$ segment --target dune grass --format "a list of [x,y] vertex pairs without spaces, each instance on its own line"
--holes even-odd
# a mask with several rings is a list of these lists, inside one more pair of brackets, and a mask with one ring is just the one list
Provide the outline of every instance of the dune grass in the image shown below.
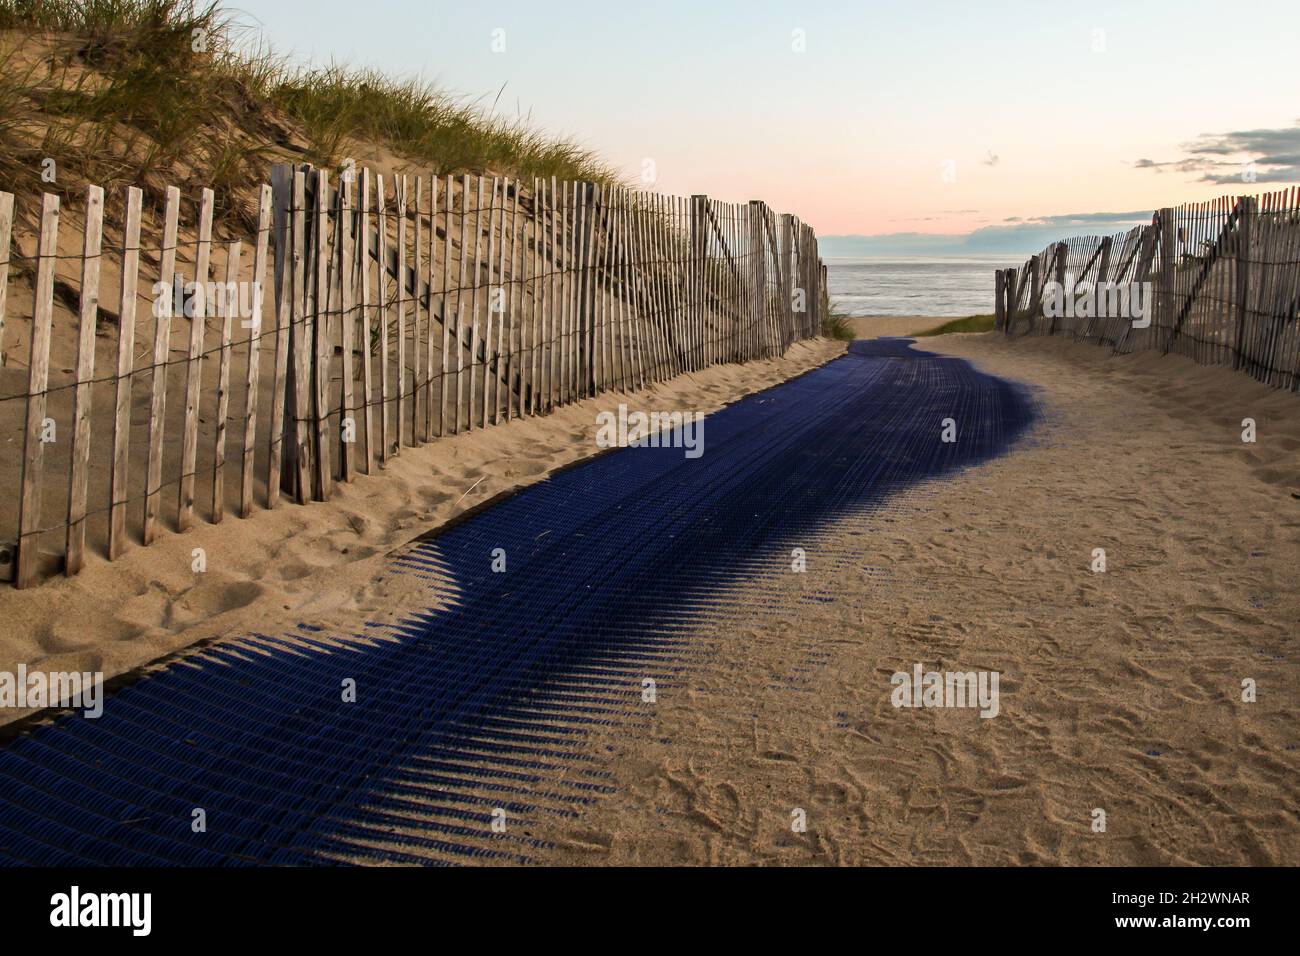
[[929,330],[915,333],[916,337],[924,337],[941,335],[951,333],[974,333],[992,331],[995,327],[995,315],[990,314],[976,315],[952,320]]
[[850,322],[850,317],[845,313],[839,310],[831,301],[823,298],[823,312],[822,335],[834,339],[844,341],[852,341],[856,336]]
[[[611,184],[621,183],[617,171],[575,141],[536,130],[527,116],[511,118],[496,113],[496,104],[458,97],[420,80],[393,78],[374,70],[290,65],[256,40],[251,30],[217,0],[0,0],[0,188],[37,184],[42,159],[53,158],[60,168],[58,187],[73,196],[77,186],[91,181],[109,187],[133,181],[152,186],[151,178],[186,172],[179,185],[211,185],[217,191],[219,215],[250,215],[239,197],[266,176],[266,154],[275,147],[323,166],[337,166],[354,143],[373,144],[442,173],[500,173],[519,177],[552,176]],[[38,32],[41,54],[20,68],[17,54]]]

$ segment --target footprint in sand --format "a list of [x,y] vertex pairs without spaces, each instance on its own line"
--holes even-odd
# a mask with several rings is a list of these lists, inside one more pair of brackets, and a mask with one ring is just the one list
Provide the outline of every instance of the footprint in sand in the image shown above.
[[[117,619],[96,622],[94,630],[87,627],[84,620],[70,615],[64,615],[42,629],[38,636],[38,642],[42,649],[50,654],[63,654],[82,651],[98,641],[129,641],[139,636],[145,630],[142,626],[127,620]],[[92,640],[95,633],[101,636]]]
[[453,499],[450,493],[434,489],[422,489],[418,493],[422,501],[429,507],[435,508]]
[[530,477],[545,473],[548,469],[548,464],[542,460],[523,460],[525,461],[516,462],[506,474],[509,477],[521,476]]
[[221,614],[250,604],[266,591],[262,584],[252,581],[230,581],[208,580],[190,589],[171,605],[170,609],[173,620],[179,623],[188,623],[196,619],[206,620]]

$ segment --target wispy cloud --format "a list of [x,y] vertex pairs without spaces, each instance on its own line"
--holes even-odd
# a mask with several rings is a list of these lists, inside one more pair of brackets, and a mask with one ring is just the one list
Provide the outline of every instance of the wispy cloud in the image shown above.
[[831,257],[875,256],[933,256],[1026,255],[1038,251],[1049,242],[1080,235],[1101,235],[1117,233],[1151,221],[1151,209],[1115,212],[1088,212],[1030,217],[1008,217],[999,223],[956,234],[927,234],[908,232],[868,235],[840,235],[819,237],[822,253]]
[[1138,169],[1199,175],[1199,181],[1219,184],[1300,182],[1300,119],[1294,126],[1281,128],[1242,130],[1213,134],[1204,134],[1182,147],[1185,157],[1167,161],[1157,161],[1147,158],[1138,159],[1132,165]]

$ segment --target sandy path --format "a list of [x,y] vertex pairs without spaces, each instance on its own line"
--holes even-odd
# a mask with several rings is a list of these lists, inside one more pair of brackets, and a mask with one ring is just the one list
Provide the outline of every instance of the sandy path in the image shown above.
[[[607,595],[609,612],[555,634],[599,648],[621,634],[637,638],[630,657],[606,654],[537,683],[510,677],[521,697],[449,728],[367,784],[367,799],[316,829],[328,839],[295,850],[349,859],[413,861],[476,848],[536,859],[592,863],[1296,863],[1297,858],[1294,623],[1298,618],[1295,400],[1233,374],[1148,355],[1109,361],[1101,350],[1057,342],[1004,342],[992,336],[949,336],[923,344],[1031,386],[1044,417],[1014,451],[943,478],[898,487],[882,506],[822,514],[815,489],[866,474],[850,462],[854,426],[841,401],[818,404],[807,379],[789,388],[799,412],[826,411],[813,459],[782,453],[757,469],[774,501],[789,498],[806,541],[807,575],[753,550],[762,539],[739,511],[763,512],[713,479],[703,484],[716,504],[682,510],[687,540],[671,544],[649,576],[656,585]],[[890,675],[918,663],[935,669],[997,671],[1002,677],[999,714],[984,721],[973,710],[899,710],[890,705]],[[956,399],[963,433],[996,394],[971,373],[939,377],[934,361],[893,357],[874,418],[852,410],[876,434],[909,428],[907,381]],[[291,647],[250,643],[245,651],[205,665],[236,680],[246,657],[262,676],[303,656]],[[793,417],[774,405],[756,437],[735,435],[741,454],[759,455],[792,439]],[[682,590],[678,566],[709,583],[707,611],[664,618],[657,604]],[[548,543],[552,561],[582,562],[599,581],[612,567],[610,556],[571,541]],[[321,706],[310,681],[294,681],[292,702],[243,690],[246,708]],[[435,592],[466,579],[449,553],[423,561]],[[875,459],[883,476],[932,451],[913,442]],[[512,628],[473,628],[478,654],[498,652]],[[320,758],[375,759],[349,734]],[[370,720],[364,726],[405,748],[411,740],[399,724]],[[338,686],[334,655],[309,657],[327,687]],[[1238,422],[1246,414],[1260,423],[1260,442],[1243,447]],[[493,615],[496,605],[467,588],[450,596]],[[241,792],[268,779],[235,762]],[[656,549],[612,540],[612,554],[639,557]],[[501,805],[510,826],[494,838],[488,813]],[[672,482],[656,481],[644,491],[677,500]],[[1107,572],[1088,570],[1096,547],[1107,550]],[[276,728],[280,743],[292,742],[297,715]],[[67,794],[31,793],[44,812]],[[1258,701],[1242,703],[1241,681],[1257,682]],[[648,702],[640,678],[657,675],[657,695]],[[224,738],[200,735],[188,745],[204,751]],[[1108,815],[1104,834],[1089,827],[1098,808]],[[997,428],[974,431],[994,451]],[[556,612],[557,602],[532,602],[539,614]],[[804,497],[782,484],[811,481]],[[166,814],[148,824],[168,833]]]
[[[884,511],[834,521],[818,536],[806,576],[780,570],[735,584],[733,625],[697,628],[691,639],[715,651],[677,694],[660,694],[644,730],[588,743],[618,748],[613,777],[621,789],[552,834],[561,849],[550,859],[582,863],[1295,864],[1300,861],[1297,779],[1295,622],[1300,619],[1300,467],[1297,400],[1227,371],[1151,355],[1112,358],[1104,350],[1057,341],[1006,342],[992,335],[927,338],[922,347],[969,358],[982,369],[1031,384],[1046,417],[1018,452],[898,495]],[[1001,711],[986,721],[970,710],[894,709],[889,677],[918,663],[934,669],[1001,671]],[[1249,415],[1260,425],[1257,444],[1242,444],[1240,420]],[[1107,572],[1090,571],[1094,547],[1107,550]],[[1242,702],[1243,680],[1257,684],[1257,702]],[[1097,809],[1106,811],[1106,832],[1092,831]],[[791,830],[796,810],[807,820],[806,833]]]
[[[218,853],[243,860],[288,863],[330,858],[411,862],[428,857],[511,860],[537,849],[528,831],[582,798],[608,790],[604,771],[575,745],[586,728],[642,723],[635,696],[648,679],[675,693],[685,669],[706,649],[680,639],[684,622],[712,619],[715,590],[753,568],[784,564],[790,542],[806,542],[828,518],[931,475],[997,454],[1028,425],[1032,406],[1021,392],[953,360],[916,361],[896,339],[874,347],[855,342],[851,356],[711,415],[693,447],[638,448],[615,452],[553,477],[413,548],[394,561],[393,572],[423,583],[431,592],[393,612],[391,628],[333,617],[322,630],[259,634],[195,654],[108,699],[99,720],[63,719],[0,752],[0,793],[13,794],[16,809],[0,808],[0,847],[26,861],[121,862],[104,843],[112,840],[134,862],[211,863]],[[92,847],[52,830],[45,850],[19,841],[29,826],[25,814],[39,813],[95,839]],[[199,840],[175,829],[180,801],[213,809],[214,826]],[[959,444],[939,441],[939,418],[951,412],[966,437]],[[83,813],[90,795],[116,801],[99,820]],[[495,840],[485,810],[498,808],[512,824]],[[129,806],[136,824],[126,831],[111,821]]]
[[915,335],[953,320],[948,318],[940,318],[921,316],[861,316],[848,319],[857,338],[868,339],[883,336],[904,336]]

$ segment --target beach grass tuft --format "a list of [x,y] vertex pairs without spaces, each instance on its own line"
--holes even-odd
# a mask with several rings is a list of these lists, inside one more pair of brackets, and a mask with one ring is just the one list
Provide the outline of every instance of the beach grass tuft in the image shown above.
[[826,337],[843,341],[850,341],[857,338],[850,322],[850,317],[845,313],[841,311],[832,303],[823,300],[825,305],[822,333]]

